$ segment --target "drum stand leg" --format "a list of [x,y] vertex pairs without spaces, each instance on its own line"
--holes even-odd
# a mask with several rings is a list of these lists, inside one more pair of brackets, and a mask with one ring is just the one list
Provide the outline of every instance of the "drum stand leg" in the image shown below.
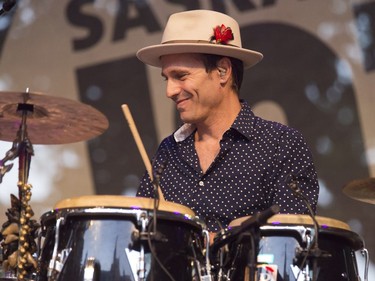
[[[302,248],[297,249],[296,256],[296,261],[302,260],[301,266],[296,267],[300,270],[296,272],[293,270],[294,274],[296,277],[297,281],[316,281],[318,276],[318,259],[329,258],[333,256],[329,252],[321,250],[318,246],[317,231],[312,239],[310,235],[306,236],[307,245],[306,249],[300,249]],[[301,280],[300,277],[302,272],[302,276]],[[310,268],[312,264],[312,269]],[[310,275],[311,272],[311,277]]]
[[368,281],[368,277],[369,263],[370,259],[369,261],[369,254],[367,249],[365,248],[364,247],[361,251],[362,257],[363,255],[365,259],[364,276],[364,281]]
[[48,269],[47,274],[48,281],[51,281],[58,280],[59,275],[62,270],[67,259],[72,249],[71,248],[63,249],[59,255],[58,252],[59,239],[60,231],[60,225],[63,223],[64,219],[63,217],[57,219],[56,223],[55,232],[55,243],[53,251],[51,260],[50,260]]
[[[206,265],[204,270],[202,268],[198,260],[196,259],[195,260],[199,281],[211,281],[213,280],[211,274],[211,266],[209,256],[210,251],[209,247],[210,241],[209,233],[207,230],[203,230],[203,235],[205,236],[206,242],[205,265]],[[195,258],[197,257],[193,246],[192,248],[194,255]]]
[[[309,258],[308,255],[309,250],[303,249],[298,248],[297,250],[296,248],[296,255],[302,258],[302,262],[301,266],[303,267],[298,266],[294,267],[293,270],[294,276],[295,274],[296,281],[311,281],[310,274]],[[305,240],[306,238],[307,248],[308,248],[312,246],[312,238],[308,235],[306,235]],[[314,271],[316,270],[315,266],[314,268],[313,267]],[[296,258],[296,262],[298,259],[300,258]]]
[[63,219],[64,218],[60,218],[56,220],[55,235],[55,244],[53,250],[52,256],[50,261],[49,264],[47,275],[47,276],[49,280],[52,279],[53,281],[53,277],[52,277],[56,267],[57,257],[58,246],[59,240],[59,235],[60,225]]
[[138,223],[141,227],[141,231],[137,234],[135,234],[135,240],[139,240],[140,253],[138,271],[138,281],[144,281],[150,279],[146,275],[146,267],[145,250],[144,243],[148,243],[150,249],[151,255],[151,261],[150,272],[151,280],[153,280],[153,263],[156,262],[158,263],[171,280],[174,280],[168,271],[162,265],[155,252],[153,248],[152,242],[154,241],[163,242],[167,242],[168,240],[164,235],[156,230],[156,214],[154,214],[153,220],[154,232],[149,230],[150,221],[148,218],[146,213],[142,213],[138,220]]
[[[140,281],[144,281],[146,277],[146,270],[145,253],[144,246],[142,242],[140,244],[139,269],[138,267],[138,280]],[[140,220],[141,222],[141,228],[142,232],[140,233],[146,233],[147,230],[148,220],[145,216],[141,216]]]

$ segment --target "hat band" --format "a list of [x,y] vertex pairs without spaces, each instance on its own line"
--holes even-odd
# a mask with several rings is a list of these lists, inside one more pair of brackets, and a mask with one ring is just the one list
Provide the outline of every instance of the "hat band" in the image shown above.
[[231,44],[217,44],[211,41],[201,40],[169,40],[171,41],[167,41],[160,43],[163,44],[170,44],[183,43],[204,44],[219,45],[224,46],[228,46],[240,48],[239,46]]

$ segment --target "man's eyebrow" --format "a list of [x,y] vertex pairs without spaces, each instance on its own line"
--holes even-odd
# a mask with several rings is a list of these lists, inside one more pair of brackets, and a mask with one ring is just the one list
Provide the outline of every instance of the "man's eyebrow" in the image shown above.
[[167,78],[167,77],[169,75],[170,76],[176,75],[177,74],[181,72],[178,70],[173,70],[169,72],[168,75],[167,75],[167,74],[162,71],[161,74],[162,77]]

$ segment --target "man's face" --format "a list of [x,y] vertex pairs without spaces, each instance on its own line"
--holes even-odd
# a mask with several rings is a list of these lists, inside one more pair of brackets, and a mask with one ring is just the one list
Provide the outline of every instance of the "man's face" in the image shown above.
[[162,67],[162,75],[165,79],[167,83],[166,88],[166,95],[176,103],[176,107],[180,114],[180,117],[183,122],[195,124],[209,121],[218,105],[221,101],[221,97],[218,93],[220,88],[220,84],[218,71],[214,70],[209,73],[207,73],[199,54],[175,54],[173,55],[166,55],[161,57]]

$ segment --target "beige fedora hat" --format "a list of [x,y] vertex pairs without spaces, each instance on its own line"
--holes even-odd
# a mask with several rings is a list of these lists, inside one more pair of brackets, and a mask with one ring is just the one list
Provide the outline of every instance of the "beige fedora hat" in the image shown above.
[[173,14],[169,18],[164,31],[161,44],[149,46],[141,49],[136,54],[139,59],[146,64],[157,67],[161,67],[160,57],[164,55],[184,53],[202,53],[226,56],[242,60],[246,69],[258,63],[263,58],[262,54],[256,51],[242,48],[239,24],[235,20],[227,15],[215,11],[207,10],[192,10]]

